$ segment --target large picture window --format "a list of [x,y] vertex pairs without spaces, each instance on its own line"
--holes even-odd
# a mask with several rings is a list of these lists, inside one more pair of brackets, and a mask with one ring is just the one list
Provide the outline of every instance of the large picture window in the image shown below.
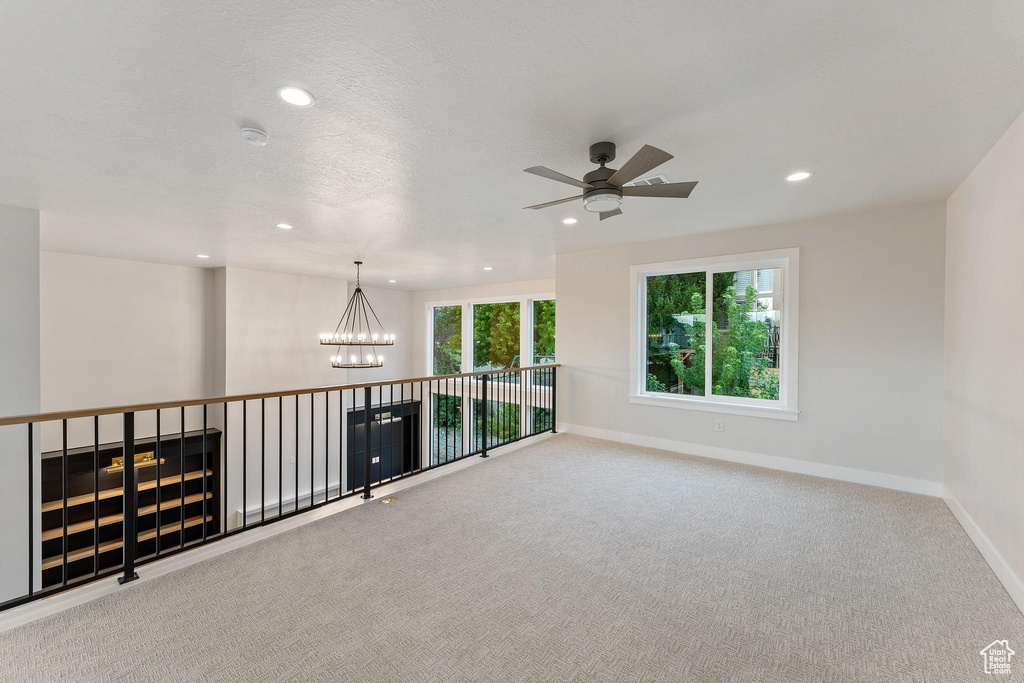
[[[437,376],[520,368],[555,363],[555,300],[552,292],[510,298],[472,299],[426,303],[426,361],[432,375]],[[486,419],[488,439],[493,443],[506,443],[520,436],[551,428],[551,372],[534,371],[524,376],[520,372],[510,371],[488,374],[488,415],[483,412],[483,382],[480,375],[433,381],[429,400],[432,457],[435,464],[482,447],[483,425]]]
[[632,402],[796,419],[797,249],[634,266],[633,277],[637,305]]

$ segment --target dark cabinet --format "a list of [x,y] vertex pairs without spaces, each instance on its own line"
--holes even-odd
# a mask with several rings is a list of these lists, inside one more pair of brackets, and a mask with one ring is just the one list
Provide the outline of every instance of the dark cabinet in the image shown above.
[[[370,480],[373,485],[420,469],[420,402],[416,400],[370,406],[370,455],[372,459]],[[348,441],[347,491],[363,488],[365,478],[366,412],[362,406],[348,409]]]
[[[61,450],[41,454],[42,530],[42,583],[44,587],[60,584],[64,579],[64,563],[67,562],[67,582],[122,565],[124,540],[123,445],[119,442],[68,449],[65,470]],[[202,430],[161,438],[158,463],[155,437],[135,439],[138,510],[136,525],[138,562],[142,562],[157,552],[157,545],[164,552],[203,538],[204,525],[207,537],[220,531],[220,430],[208,429],[206,436],[206,454],[204,467]]]

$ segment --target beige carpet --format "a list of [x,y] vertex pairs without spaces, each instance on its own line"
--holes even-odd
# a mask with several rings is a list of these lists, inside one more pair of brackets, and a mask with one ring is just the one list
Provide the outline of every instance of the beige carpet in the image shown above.
[[1005,637],[1020,654],[1011,680],[1024,680],[1024,619],[940,499],[663,453],[564,435],[400,493],[394,504],[372,503],[0,635],[0,681],[31,681],[776,681],[993,680],[982,672],[981,648]]

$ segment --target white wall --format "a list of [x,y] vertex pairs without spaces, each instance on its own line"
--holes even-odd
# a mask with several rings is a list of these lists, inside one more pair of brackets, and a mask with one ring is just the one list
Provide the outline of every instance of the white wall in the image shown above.
[[[205,397],[214,394],[214,371],[208,345],[213,337],[208,311],[213,288],[213,270],[48,252],[40,254],[40,316],[41,402],[43,412]],[[91,419],[69,421],[69,441],[71,446],[93,443]],[[121,420],[113,416],[101,418],[101,443],[121,440]],[[44,429],[44,450],[60,448],[59,424],[47,424]],[[136,429],[140,435],[155,433],[155,417],[151,414],[139,414]],[[168,413],[161,430],[177,429],[178,417]]]
[[1020,302],[1024,284],[1024,116],[1020,117],[947,201],[945,300],[944,483],[951,499],[951,506],[1016,601],[1024,611],[1024,379],[1024,322]]
[[[347,281],[267,272],[228,267],[223,269],[216,307],[223,312],[224,337],[223,372],[225,394],[230,395],[341,385],[347,382],[347,372],[329,366],[330,349],[318,345],[319,334],[335,326],[348,300]],[[296,463],[299,467],[298,494],[301,503],[313,489],[317,497],[322,496],[325,483],[336,487],[339,474],[339,448],[338,393],[330,395],[329,426],[324,430],[324,394],[316,394],[312,403],[317,429],[310,435],[310,395],[299,397],[297,418],[294,398],[272,399],[246,402],[246,508],[259,510],[261,485],[266,503],[276,505],[279,489],[278,481],[279,453],[283,464],[280,485],[285,503],[294,501]],[[229,512],[243,509],[242,490],[231,482],[241,482],[243,445],[237,435],[242,433],[243,420],[241,403],[229,407],[228,479],[231,491],[227,501]]]
[[[811,472],[838,474],[837,466],[883,475],[844,472],[852,478],[898,487],[937,492],[941,475],[944,213],[941,203],[860,212],[781,225],[773,225],[557,255],[558,308],[557,319],[558,357],[563,366],[559,382],[559,420],[589,433],[643,441],[703,455],[751,460],[750,454],[789,459],[772,465]],[[785,248],[800,247],[799,421],[792,422],[629,403],[630,265]],[[725,417],[725,432],[716,434],[713,421]]]
[[[39,211],[0,205],[0,342],[0,415],[5,416],[37,413],[40,406],[39,295]],[[3,529],[0,536],[0,601],[24,594],[28,588],[28,475],[27,426],[0,427],[0,511],[3,515]],[[37,447],[34,454],[35,500],[39,500],[39,464]],[[39,528],[36,514],[35,529]]]
[[417,291],[412,293],[412,305],[411,312],[414,319],[412,346],[414,350],[413,363],[413,374],[424,376],[432,374],[426,363],[427,347],[426,333],[427,325],[426,304],[432,302],[456,301],[469,299],[480,300],[503,298],[511,299],[538,294],[550,294],[556,291],[556,279],[541,279],[537,280],[516,281],[467,287]]

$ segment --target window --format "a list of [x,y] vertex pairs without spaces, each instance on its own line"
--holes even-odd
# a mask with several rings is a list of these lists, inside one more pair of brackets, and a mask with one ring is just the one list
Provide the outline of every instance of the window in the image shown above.
[[473,306],[473,369],[477,371],[516,367],[520,367],[520,302],[512,302],[477,304]]
[[433,331],[432,362],[432,374],[439,375],[455,374],[460,373],[462,349],[462,306],[439,306],[433,308],[432,327]]
[[634,384],[631,402],[792,419],[796,419],[798,249],[635,266],[633,270],[636,308],[632,373]]
[[[426,303],[426,363],[434,376],[550,364],[555,361],[555,301],[553,292],[512,298],[445,301]],[[518,371],[489,375],[488,416],[482,409],[483,385],[479,376],[433,382],[431,417],[433,451],[440,462],[482,447],[483,422],[486,418],[488,436],[492,443],[505,442],[550,428],[552,418],[550,406],[551,381],[549,372],[537,371],[524,378]]]

